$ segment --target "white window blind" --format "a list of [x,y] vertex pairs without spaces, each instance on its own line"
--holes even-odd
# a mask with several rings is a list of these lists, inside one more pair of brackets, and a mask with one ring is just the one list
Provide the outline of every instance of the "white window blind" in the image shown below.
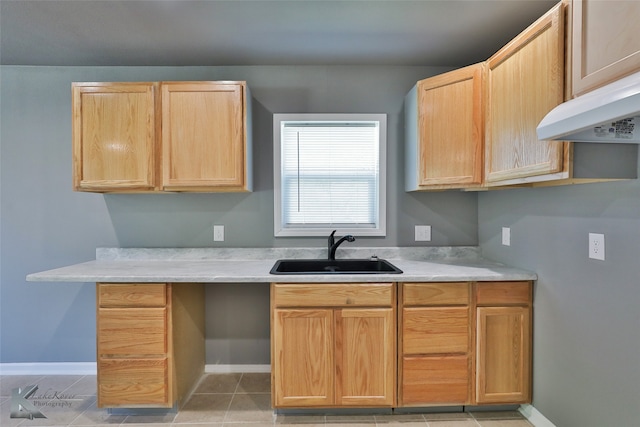
[[380,148],[381,126],[386,130],[386,125],[379,120],[364,120],[349,119],[345,120],[279,120],[280,147],[279,182],[279,216],[276,208],[276,235],[305,235],[326,234],[329,229],[351,230],[362,235],[380,235],[385,232],[381,224],[381,185]]

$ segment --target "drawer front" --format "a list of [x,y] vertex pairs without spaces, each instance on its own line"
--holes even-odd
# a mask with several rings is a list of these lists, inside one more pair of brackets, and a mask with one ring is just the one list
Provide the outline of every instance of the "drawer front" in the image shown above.
[[166,296],[166,284],[98,284],[98,303],[100,307],[164,307],[167,301]]
[[470,300],[470,284],[466,283],[407,283],[403,284],[403,305],[468,305]]
[[351,306],[383,306],[388,307],[394,305],[394,283],[348,284],[331,284],[319,283],[317,284],[272,284],[272,299],[275,307],[315,307],[330,306],[334,307]]
[[164,354],[167,350],[166,337],[167,333],[166,308],[138,308],[134,309],[106,308],[99,308],[98,313],[98,349],[99,355],[139,355]]
[[468,307],[422,308],[415,308],[411,307],[402,309],[402,334],[403,354],[467,353],[469,349],[470,323],[469,311]]
[[469,402],[469,378],[470,366],[468,356],[458,356],[434,357],[403,357],[401,393],[402,405],[411,406],[442,404],[464,404]]
[[531,282],[479,282],[477,285],[477,305],[507,305],[511,304],[518,305],[527,305],[531,303],[532,299],[532,289]]
[[135,407],[143,405],[152,405],[162,407],[170,406],[169,402],[168,371],[168,363],[166,358],[157,359],[100,359],[98,369],[98,407]]

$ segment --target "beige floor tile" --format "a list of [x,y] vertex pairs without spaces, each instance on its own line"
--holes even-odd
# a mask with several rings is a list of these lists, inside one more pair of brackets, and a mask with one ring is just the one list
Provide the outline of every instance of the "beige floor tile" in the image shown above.
[[97,408],[95,398],[89,407],[69,424],[73,426],[80,426],[119,425],[128,417],[125,415],[113,415],[109,414],[108,410],[103,408]]
[[68,399],[64,398],[58,399],[29,399],[33,404],[46,418],[37,418],[24,423],[23,425],[34,426],[68,426],[81,414],[94,404],[94,397],[86,397],[79,399]]
[[0,377],[0,396],[5,397],[11,397],[12,391],[15,388],[23,388],[30,385],[38,385],[39,381],[45,376],[39,375],[16,375],[18,376],[10,375],[4,375]]
[[88,375],[82,377],[68,388],[64,390],[64,394],[73,394],[79,396],[95,396],[97,392],[97,379],[95,375]]
[[238,394],[234,395],[225,420],[225,424],[232,422],[260,422],[273,423],[275,418],[274,412],[271,407],[271,400],[269,394],[259,393],[261,394],[254,393],[250,394]]
[[271,393],[271,373],[244,373],[241,378],[237,389],[235,393]]
[[235,393],[242,375],[241,373],[230,373],[228,374],[208,374],[203,377],[197,387],[194,393]]
[[140,424],[151,425],[170,425],[176,417],[176,412],[170,412],[165,414],[151,415],[130,415],[125,418],[122,425],[136,425]]
[[190,398],[180,410],[174,420],[174,423],[222,423],[229,407],[233,396],[232,394],[193,394]]
[[482,427],[532,427],[533,425],[525,419],[515,420],[506,420],[477,420],[478,424]]
[[332,427],[337,424],[345,424],[356,425],[361,424],[368,425],[375,424],[375,415],[346,415],[337,414],[335,415],[326,415],[326,424],[332,424]]
[[365,422],[352,422],[348,420],[342,420],[344,421],[336,422],[332,422],[330,423],[331,427],[367,427],[376,426],[376,425],[375,421]]
[[325,416],[312,414],[306,415],[303,414],[299,415],[287,415],[279,414],[276,416],[275,423],[277,425],[285,425],[289,426],[302,425],[309,427],[316,425],[325,425]]
[[468,413],[459,411],[457,412],[450,412],[428,413],[423,413],[424,418],[428,421],[443,421],[464,420],[473,419],[472,415]]
[[465,420],[449,420],[431,421],[427,421],[428,427],[478,427],[478,423],[472,419]]
[[221,423],[175,423],[175,422],[171,424],[171,426],[192,427],[221,427],[225,426]]
[[375,415],[375,420],[377,425],[384,425],[389,427],[399,425],[410,427],[426,426],[426,422],[422,414],[414,413],[416,414],[404,414],[382,415]]

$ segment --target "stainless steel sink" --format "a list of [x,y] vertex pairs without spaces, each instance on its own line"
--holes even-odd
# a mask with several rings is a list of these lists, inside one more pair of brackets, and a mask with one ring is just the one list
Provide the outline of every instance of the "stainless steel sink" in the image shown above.
[[279,275],[306,274],[399,274],[403,272],[392,264],[382,259],[372,258],[370,259],[340,259],[336,260],[322,259],[292,259],[278,260],[269,273]]

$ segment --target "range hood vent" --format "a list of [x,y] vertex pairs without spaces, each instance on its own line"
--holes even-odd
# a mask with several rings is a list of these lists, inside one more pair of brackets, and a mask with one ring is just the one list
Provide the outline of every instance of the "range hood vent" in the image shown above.
[[547,114],[537,127],[537,135],[540,140],[561,140],[577,142],[618,143],[631,143],[640,144],[640,71],[608,85],[597,89],[559,105]]

